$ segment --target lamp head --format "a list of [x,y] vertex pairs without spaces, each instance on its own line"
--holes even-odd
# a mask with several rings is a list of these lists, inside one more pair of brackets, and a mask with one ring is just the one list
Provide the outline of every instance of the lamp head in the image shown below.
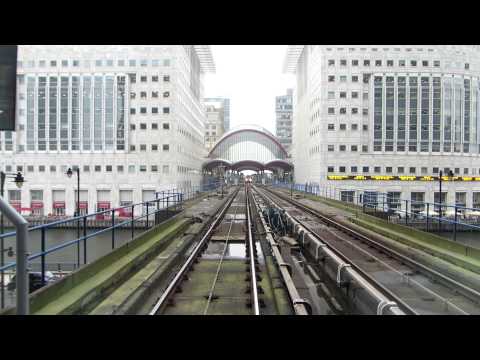
[[19,189],[23,186],[23,184],[25,181],[21,173],[19,172],[18,172],[14,179],[14,181],[16,185]]
[[70,167],[67,171],[66,175],[70,178],[72,177],[73,173],[72,169]]

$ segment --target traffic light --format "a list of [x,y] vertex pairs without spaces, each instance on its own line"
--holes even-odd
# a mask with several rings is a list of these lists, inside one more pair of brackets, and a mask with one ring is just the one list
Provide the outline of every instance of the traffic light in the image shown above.
[[15,117],[16,90],[17,56],[18,45],[0,45],[0,131],[15,131]]

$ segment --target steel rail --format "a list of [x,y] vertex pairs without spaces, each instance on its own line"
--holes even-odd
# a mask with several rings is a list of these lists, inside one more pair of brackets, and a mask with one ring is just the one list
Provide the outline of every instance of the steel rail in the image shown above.
[[[311,314],[311,306],[307,301],[300,296],[295,286],[290,273],[288,269],[289,265],[284,260],[280,252],[278,243],[273,238],[271,229],[266,222],[263,216],[259,215],[260,219],[266,235],[266,237],[271,249],[276,263],[278,267],[289,296],[296,315],[307,315]],[[260,213],[263,208],[258,202],[253,193],[252,194],[252,198],[258,213]]]
[[235,207],[235,210],[234,215],[232,220],[231,218],[230,224],[226,238],[225,245],[224,249],[219,262],[216,272],[209,294],[203,315],[207,315],[208,311],[214,292],[222,265],[228,248],[228,243],[235,218],[236,218],[237,211],[238,207]]
[[[304,228],[310,237],[318,240],[322,245],[323,251],[337,263],[339,263],[338,276],[342,275],[340,270],[345,269],[359,284],[363,289],[367,291],[380,301],[379,306],[382,304],[393,303],[403,311],[400,314],[406,313],[412,315],[418,315],[418,313],[400,298],[384,286],[377,281],[370,275],[353,263],[348,257],[344,255],[338,250],[329,244],[322,240],[320,236],[314,232],[305,224],[297,218],[290,214],[288,214],[297,224]],[[265,194],[261,194],[278,208],[281,208],[273,199]],[[292,204],[295,205],[294,203],[282,198],[275,193],[268,190],[273,195],[280,199]]]
[[159,299],[155,304],[152,309],[149,313],[149,315],[155,315],[169,297],[174,289],[175,289],[188,270],[192,264],[194,260],[199,254],[206,241],[211,235],[214,229],[219,223],[231,205],[231,204],[239,192],[238,188],[233,194],[226,204],[217,215],[215,219],[212,223],[207,231],[202,238],[195,247],[194,249],[179,271],[177,273]]
[[[280,198],[292,204],[313,215],[318,217],[323,221],[335,227],[341,231],[353,237],[371,245],[377,249],[387,253],[397,260],[405,263],[431,277],[435,279],[444,285],[452,288],[459,293],[471,300],[477,303],[480,303],[480,292],[466,285],[461,283],[442,273],[408,257],[358,232],[325,216],[318,211],[296,201],[285,197],[276,193],[273,193]],[[457,307],[441,296],[436,293],[436,296]],[[423,289],[424,285],[419,284]],[[272,190],[266,190],[270,192]]]
[[257,278],[255,266],[254,248],[255,244],[253,240],[252,231],[251,216],[250,207],[250,203],[248,195],[248,185],[245,185],[246,205],[247,216],[248,238],[249,254],[250,266],[251,288],[251,292],[253,299],[253,303],[254,315],[260,315],[258,293],[257,282]]

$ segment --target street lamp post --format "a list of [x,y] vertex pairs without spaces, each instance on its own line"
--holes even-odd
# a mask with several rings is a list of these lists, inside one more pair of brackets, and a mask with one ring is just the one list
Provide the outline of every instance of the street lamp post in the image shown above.
[[[79,167],[76,167],[75,169],[77,177],[77,192],[76,211],[76,215],[73,216],[80,216],[80,174]],[[80,241],[78,241],[77,244],[77,267],[81,266],[80,265]],[[80,237],[80,222],[81,221],[77,220],[77,239],[81,238]],[[69,178],[71,178],[73,174],[73,172],[71,168],[69,168],[66,174]]]
[[[4,195],[4,190],[5,180],[8,178],[13,179],[13,182],[15,182],[16,186],[20,189],[25,181],[21,173],[20,172],[16,173],[6,173],[0,170],[0,195],[3,199]],[[4,271],[2,270],[0,275],[1,291],[1,295],[0,308],[4,308],[5,304],[4,287]],[[0,267],[4,267],[4,254],[6,250],[4,248],[4,239],[2,236],[0,244]],[[0,235],[3,235],[4,231],[4,217],[3,212],[0,215]]]
[[[442,183],[443,173],[441,169],[439,172],[439,193],[440,191],[439,200],[439,232],[441,232],[441,226],[442,208]],[[450,169],[446,177],[453,177],[453,173]]]

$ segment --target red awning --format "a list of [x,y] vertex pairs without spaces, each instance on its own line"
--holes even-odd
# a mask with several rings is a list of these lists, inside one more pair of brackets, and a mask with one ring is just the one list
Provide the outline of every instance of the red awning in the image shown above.
[[53,208],[56,209],[61,208],[65,208],[65,202],[63,201],[56,201],[58,202],[53,202]]
[[98,202],[97,204],[97,208],[108,209],[110,209],[110,202]]
[[37,201],[33,202],[32,200],[31,204],[31,208],[34,209],[39,209],[43,208],[43,202]]
[[82,209],[88,209],[88,202],[84,202],[80,201],[79,204],[79,208]]

